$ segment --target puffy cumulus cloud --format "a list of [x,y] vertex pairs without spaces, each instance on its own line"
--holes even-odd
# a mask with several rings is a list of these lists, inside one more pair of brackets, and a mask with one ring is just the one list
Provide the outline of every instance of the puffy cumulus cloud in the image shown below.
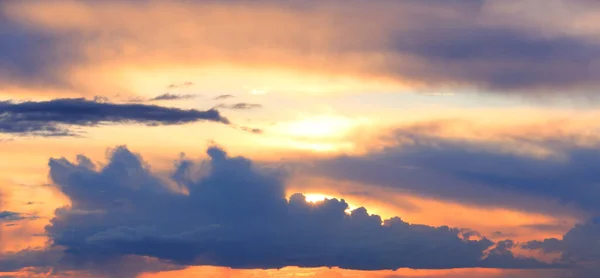
[[563,235],[562,239],[551,238],[540,241],[532,241],[522,244],[525,249],[539,250],[545,253],[554,253],[558,252],[562,253],[562,260],[570,262],[587,263],[593,263],[598,264],[600,261],[600,252],[597,247],[600,242],[600,218],[594,218],[583,223],[578,224]]
[[[305,167],[306,174],[339,180],[352,181],[389,188],[409,191],[418,195],[487,207],[512,208],[551,213],[567,213],[577,217],[594,215],[600,211],[597,200],[600,194],[597,184],[600,180],[596,166],[600,161],[600,153],[598,149],[598,134],[588,129],[582,132],[541,125],[536,128],[546,129],[539,132],[531,125],[528,132],[500,132],[477,127],[454,129],[451,123],[413,126],[396,130],[390,134],[385,147],[362,154],[341,156],[316,160]],[[532,227],[541,230],[557,227]],[[552,135],[548,129],[555,131]]]
[[32,101],[22,102],[0,101],[0,133],[48,136],[68,136],[76,134],[69,128],[73,126],[94,126],[106,123],[137,123],[149,125],[167,125],[182,124],[200,121],[212,121],[229,125],[229,121],[216,110],[203,111],[192,109],[188,110],[163,107],[154,105],[110,103],[103,101],[80,99],[57,99],[46,101]]
[[[40,75],[36,72],[45,69],[44,65],[65,65],[89,70],[91,64],[116,65],[137,68],[153,63],[158,65],[201,66],[219,64],[286,69],[317,74],[336,74],[383,80],[420,87],[473,87],[496,92],[517,91],[563,93],[598,88],[600,73],[599,24],[593,20],[600,10],[600,5],[591,1],[554,1],[550,3],[531,0],[508,3],[481,0],[471,1],[306,1],[301,3],[285,1],[157,1],[132,1],[19,1],[2,3],[7,25],[2,29],[21,40],[2,40],[2,46],[9,49],[1,57],[18,65],[4,68],[16,76]],[[29,42],[36,38],[34,31],[46,33],[49,40],[63,41],[64,37],[73,42],[55,47],[62,52],[76,53],[75,58],[56,55],[51,59],[33,59],[42,52]],[[62,76],[67,81],[74,81],[67,76]]]
[[600,252],[597,245],[600,244],[600,218],[593,218],[583,223],[578,224],[563,235],[562,239],[550,238],[539,241],[539,240],[523,243],[522,247],[526,249],[536,250],[546,254],[551,253],[560,253],[560,261],[565,262],[578,264],[582,268],[580,274],[584,277],[596,277],[599,269],[600,271]]
[[[269,169],[255,166],[250,160],[242,157],[230,157],[219,147],[210,147],[207,151],[210,159],[199,163],[183,158],[176,163],[171,175],[167,177],[154,174],[140,156],[123,147],[117,147],[112,152],[107,164],[101,169],[81,155],[76,162],[62,158],[49,160],[51,181],[71,200],[71,206],[58,209],[46,230],[55,248],[64,248],[66,260],[77,266],[108,261],[127,256],[151,257],[178,265],[211,265],[238,268],[263,268],[336,266],[349,269],[374,270],[378,269],[417,268],[503,267],[510,268],[543,268],[557,265],[547,265],[532,259],[515,257],[509,249],[513,246],[496,244],[485,238],[475,240],[463,239],[460,229],[410,224],[397,217],[382,221],[380,216],[370,214],[362,207],[347,213],[348,205],[344,200],[330,199],[315,204],[307,202],[303,194],[294,194],[287,201],[283,184],[286,174],[277,169]],[[486,253],[492,246],[494,251]]]

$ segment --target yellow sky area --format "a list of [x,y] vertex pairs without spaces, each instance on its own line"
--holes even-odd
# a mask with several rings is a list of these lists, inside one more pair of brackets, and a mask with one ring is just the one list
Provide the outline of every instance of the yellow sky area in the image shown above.
[[138,278],[197,277],[224,278],[234,277],[247,278],[269,277],[278,278],[296,277],[343,278],[351,278],[374,277],[374,278],[401,277],[410,278],[415,277],[461,278],[466,277],[496,278],[505,277],[526,277],[531,278],[540,277],[553,277],[551,276],[545,276],[549,271],[504,270],[496,269],[481,269],[477,268],[469,269],[427,270],[400,269],[396,271],[366,271],[348,270],[336,268],[309,268],[287,267],[277,270],[236,270],[222,267],[198,266],[176,271],[168,271],[157,273],[142,274]]
[[[563,234],[583,219],[583,215],[578,211],[565,208],[563,213],[551,215],[533,212],[529,212],[508,208],[483,207],[474,205],[463,204],[448,200],[442,200],[423,197],[397,190],[365,185],[349,182],[334,181],[321,178],[301,177],[296,177],[288,184],[287,195],[290,196],[295,193],[303,193],[309,196],[308,200],[315,202],[327,198],[343,199],[353,208],[364,206],[370,214],[376,214],[381,216],[383,220],[397,216],[410,224],[421,224],[433,226],[446,226],[460,228],[469,228],[495,240],[509,238],[521,242],[530,240],[553,237],[561,238]],[[540,231],[529,225],[560,225],[561,229]],[[495,232],[502,232],[503,236],[494,235]],[[529,202],[543,202],[533,199]],[[549,202],[548,206],[557,205]]]
[[[416,135],[476,145],[479,149],[513,154],[543,159],[565,159],[564,147],[595,147],[600,143],[600,127],[597,122],[600,112],[596,110],[557,109],[524,108],[488,108],[460,109],[454,108],[424,109],[415,113],[407,112],[406,117],[393,123],[384,123],[377,117],[369,117],[372,121],[379,124],[379,133],[369,132],[370,137],[361,139],[354,150],[354,154],[359,154],[405,144],[409,147],[414,142],[412,138],[400,135]],[[347,136],[361,135],[361,129],[354,129]],[[427,115],[428,111],[434,111]],[[420,140],[420,144],[426,143]],[[558,143],[564,143],[563,147]]]
[[84,82],[88,82],[90,71],[100,73],[95,77],[94,84],[89,84],[88,91],[98,87],[97,81],[125,91],[148,96],[158,91],[165,90],[167,86],[185,80],[193,83],[192,90],[198,90],[200,94],[215,94],[212,92],[232,92],[241,95],[267,95],[274,94],[278,95],[303,96],[311,97],[324,95],[369,92],[392,92],[407,91],[406,87],[400,84],[376,78],[347,75],[336,73],[323,74],[315,70],[287,68],[279,65],[246,65],[229,61],[220,61],[208,65],[198,64],[182,64],[157,63],[150,66],[140,66],[136,63],[126,64],[116,62],[101,67],[85,68],[73,75],[74,80],[78,80],[85,86]]
[[[512,109],[496,110],[491,109],[486,113],[475,111],[452,114],[452,110],[435,112],[420,119],[404,119],[398,115],[397,121],[382,120],[378,115],[356,116],[346,116],[336,112],[316,114],[306,113],[293,113],[287,116],[276,111],[267,111],[267,119],[259,119],[246,123],[243,118],[249,115],[230,114],[229,110],[222,113],[239,126],[263,129],[263,134],[254,134],[221,124],[204,122],[175,126],[147,127],[142,125],[109,125],[98,128],[84,128],[86,138],[72,140],[89,141],[91,145],[104,147],[126,144],[135,151],[143,153],[147,150],[153,155],[172,155],[183,151],[195,157],[202,155],[207,142],[214,141],[223,146],[232,154],[245,156],[258,160],[271,160],[331,156],[341,154],[359,155],[385,147],[408,143],[404,138],[395,137],[395,130],[399,130],[443,139],[475,143],[494,151],[511,153],[543,159],[555,159],[564,157],[560,150],[546,144],[549,141],[561,141],[574,146],[595,147],[600,141],[599,127],[596,120],[600,116],[600,112],[579,112],[559,111],[554,114],[549,111],[524,110]],[[513,117],[502,115],[522,115],[527,112],[530,118],[526,121]],[[279,119],[274,122],[270,122],[269,117]]]

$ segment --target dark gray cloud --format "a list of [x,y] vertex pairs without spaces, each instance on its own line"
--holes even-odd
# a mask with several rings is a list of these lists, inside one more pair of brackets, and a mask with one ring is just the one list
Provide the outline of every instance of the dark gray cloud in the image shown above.
[[22,220],[26,218],[23,214],[15,212],[7,211],[0,211],[0,222],[7,221],[15,221]]
[[[0,271],[5,272],[19,271],[23,274],[36,274],[38,275],[45,274],[49,277],[99,277],[122,278],[133,278],[138,277],[141,272],[155,272],[181,269],[181,267],[156,259],[137,256],[124,256],[117,258],[97,258],[97,260],[90,260],[64,253],[64,249],[59,247],[45,248],[47,249],[35,248],[24,249],[17,252],[0,253]],[[73,271],[77,272],[65,275],[61,275]]]
[[545,254],[552,253],[560,253],[560,261],[572,264],[574,263],[580,266],[581,270],[578,277],[597,277],[597,274],[600,269],[600,250],[598,246],[600,243],[600,218],[592,218],[584,223],[578,224],[563,235],[562,239],[550,238],[539,241],[537,240],[524,243],[521,246],[526,249],[537,250]]
[[216,110],[201,111],[192,109],[188,110],[141,104],[121,104],[93,101],[82,99],[54,99],[56,100],[33,102],[34,101],[22,102],[0,101],[0,133],[52,136],[60,136],[75,135],[69,127],[76,126],[93,126],[105,123],[137,123],[149,125],[169,125],[182,124],[200,121],[210,121],[229,124],[229,121]]
[[600,265],[600,250],[597,248],[600,243],[600,218],[592,218],[584,223],[578,224],[563,235],[562,239],[551,238],[540,241],[532,241],[522,244],[525,249],[539,250],[545,253],[553,253],[560,252],[562,255],[562,260],[567,262],[590,263],[594,263]]
[[253,109],[262,108],[262,105],[260,104],[244,103],[236,103],[234,104],[229,104],[231,105],[225,104],[220,104],[215,107],[216,108],[221,108],[239,110],[248,110]]
[[401,63],[392,66],[400,76],[409,77],[426,82],[442,84],[460,83],[502,92],[523,90],[536,91],[540,89],[555,90],[556,88],[573,89],[598,86],[600,73],[590,72],[590,62],[600,60],[600,46],[568,35],[556,38],[547,38],[519,30],[512,30],[480,26],[475,23],[463,25],[446,22],[437,26],[422,26],[415,28],[414,33],[406,34],[399,34],[393,45],[397,51],[414,57],[420,62],[414,63]]
[[165,93],[149,99],[149,101],[155,101],[174,100],[180,100],[196,98],[198,96],[194,94],[179,94]]
[[[347,180],[402,190],[407,190],[413,194],[435,198],[453,200],[482,206],[505,207],[552,213],[556,213],[567,207],[574,207],[593,215],[600,212],[600,203],[596,202],[600,195],[600,189],[597,185],[600,181],[600,172],[595,168],[600,162],[600,151],[594,146],[579,146],[566,139],[551,139],[535,142],[525,137],[510,138],[513,142],[527,146],[536,146],[556,151],[561,157],[548,157],[542,158],[505,150],[511,148],[482,142],[452,139],[430,135],[418,129],[400,129],[395,135],[398,139],[399,145],[359,156],[342,156],[317,161],[307,168],[308,174],[340,180]],[[557,202],[563,206],[557,206]]]
[[[112,151],[108,164],[100,169],[81,155],[76,163],[63,158],[50,160],[50,177],[59,190],[71,199],[72,206],[58,209],[46,230],[55,247],[65,248],[65,254],[76,260],[76,264],[85,265],[87,261],[98,262],[132,255],[153,257],[181,265],[213,265],[237,268],[277,268],[291,265],[308,267],[327,266],[368,270],[408,267],[415,268],[499,267],[516,268],[542,268],[550,266],[531,259],[515,257],[506,245],[496,245],[493,255],[483,256],[494,243],[488,239],[468,240],[462,238],[460,229],[410,224],[397,217],[382,221],[379,216],[369,214],[363,207],[346,214],[349,205],[343,200],[332,199],[316,204],[308,203],[302,194],[294,194],[289,201],[285,199],[284,173],[276,169],[257,168],[251,161],[241,157],[230,157],[220,148],[212,147],[207,150],[210,159],[199,164],[184,158],[177,162],[171,176],[167,179],[153,174],[141,157],[121,146]],[[185,188],[189,194],[176,193],[174,187]]]
[[82,61],[77,48],[78,44],[76,34],[53,34],[29,25],[18,23],[10,19],[6,12],[0,4],[0,90],[10,84],[27,87],[69,87],[64,75],[66,66],[77,61]]

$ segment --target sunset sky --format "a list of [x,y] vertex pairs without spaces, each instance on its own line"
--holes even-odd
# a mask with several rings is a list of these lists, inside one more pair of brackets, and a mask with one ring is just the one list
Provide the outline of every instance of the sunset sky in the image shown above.
[[600,2],[591,0],[297,0],[71,0],[0,0],[0,277],[107,277],[114,278],[215,277],[379,277],[593,278],[600,271]]

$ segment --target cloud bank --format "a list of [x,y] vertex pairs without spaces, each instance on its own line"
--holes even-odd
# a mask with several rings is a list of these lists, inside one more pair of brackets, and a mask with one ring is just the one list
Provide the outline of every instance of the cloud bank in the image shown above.
[[381,217],[370,214],[362,207],[347,213],[348,205],[344,200],[330,199],[316,204],[308,203],[303,195],[295,194],[288,201],[285,197],[284,182],[285,174],[276,169],[260,168],[244,157],[230,157],[219,147],[210,147],[207,151],[210,159],[198,164],[185,158],[177,161],[170,177],[154,174],[140,156],[133,153],[125,147],[117,147],[112,152],[108,164],[100,168],[82,155],[74,162],[61,158],[49,160],[50,177],[55,186],[71,200],[72,206],[58,209],[46,230],[55,250],[64,250],[64,259],[78,265],[118,260],[128,256],[142,256],[155,258],[178,265],[211,265],[238,268],[278,268],[288,266],[318,267],[327,266],[366,270],[409,268],[437,269],[470,267],[531,268],[553,267],[530,258],[517,257],[510,250],[512,243],[506,242],[495,243],[485,238],[469,239],[462,238],[460,229],[410,224],[397,217],[381,221]]
[[[387,147],[359,155],[346,155],[318,160],[306,167],[306,174],[343,181],[352,181],[364,184],[408,191],[417,195],[485,207],[513,208],[521,210],[554,213],[575,208],[589,217],[600,214],[600,207],[597,200],[600,195],[597,185],[600,180],[600,175],[596,168],[600,160],[597,133],[562,130],[543,125],[528,128],[527,132],[506,133],[474,127],[468,124],[466,128],[449,123],[425,124],[400,128],[386,135],[389,140]],[[548,227],[536,227],[541,230]]]

